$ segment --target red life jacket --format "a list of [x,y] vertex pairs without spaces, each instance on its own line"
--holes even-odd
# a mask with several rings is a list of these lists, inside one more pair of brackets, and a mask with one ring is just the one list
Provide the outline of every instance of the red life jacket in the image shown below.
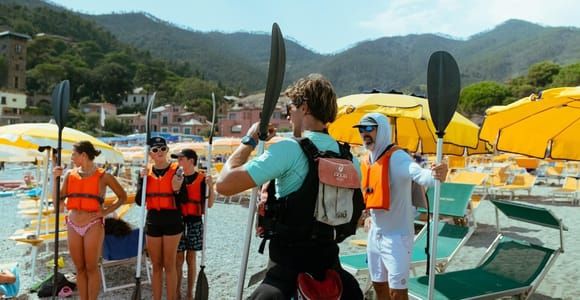
[[202,207],[203,201],[206,195],[202,195],[201,186],[205,179],[205,175],[203,172],[199,172],[192,183],[186,185],[187,193],[188,197],[187,202],[181,205],[182,216],[202,216],[204,207]]
[[393,146],[376,161],[370,166],[368,157],[363,160],[361,164],[362,184],[362,188],[363,196],[367,209],[381,209],[390,210],[390,193],[389,166],[390,158],[395,151],[401,149],[396,146]]
[[94,212],[99,211],[104,200],[100,193],[100,179],[104,173],[104,169],[98,168],[91,176],[83,178],[79,174],[77,169],[73,169],[69,174],[67,178],[67,196],[66,208],[69,210],[80,210],[90,212]]
[[172,186],[172,179],[176,172],[178,165],[177,163],[172,163],[169,168],[163,176],[157,177],[153,172],[153,167],[150,168],[147,177],[146,197],[147,209],[150,210],[173,210],[177,209],[175,198]]

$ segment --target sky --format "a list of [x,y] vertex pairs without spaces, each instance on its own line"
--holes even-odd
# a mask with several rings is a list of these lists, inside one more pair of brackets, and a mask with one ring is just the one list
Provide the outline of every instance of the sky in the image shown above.
[[75,11],[92,14],[100,14],[142,11],[179,26],[200,31],[244,32],[270,32],[272,23],[277,21],[284,36],[293,39],[308,48],[322,54],[336,53],[349,48],[359,42],[386,37],[425,33],[434,33],[443,34],[463,40],[477,33],[489,30],[509,19],[520,19],[546,26],[567,26],[580,27],[580,1],[574,0],[418,0],[290,0],[284,1],[276,0],[131,0],[52,0],[50,1]]

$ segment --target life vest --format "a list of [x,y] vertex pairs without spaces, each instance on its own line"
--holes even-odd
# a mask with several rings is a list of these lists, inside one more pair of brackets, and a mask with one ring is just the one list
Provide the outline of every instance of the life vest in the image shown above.
[[98,168],[91,176],[83,178],[79,174],[77,169],[73,169],[69,174],[67,178],[67,196],[66,208],[69,210],[80,210],[90,212],[94,212],[99,211],[104,200],[100,193],[100,179],[105,172],[103,168]]
[[178,163],[172,163],[169,168],[163,176],[157,177],[153,172],[153,167],[150,168],[147,177],[146,197],[147,209],[150,210],[173,210],[177,209],[175,198],[172,186],[172,180],[178,167]]
[[203,181],[204,183],[205,175],[203,172],[199,172],[192,183],[186,184],[187,194],[187,202],[181,205],[182,216],[201,216],[203,213],[203,209],[202,205],[205,195],[201,195],[201,188]]
[[379,209],[390,210],[390,193],[389,166],[390,158],[395,151],[401,149],[396,146],[392,146],[376,161],[370,166],[370,160],[368,156],[361,162],[362,184],[362,190],[365,203],[367,209]]

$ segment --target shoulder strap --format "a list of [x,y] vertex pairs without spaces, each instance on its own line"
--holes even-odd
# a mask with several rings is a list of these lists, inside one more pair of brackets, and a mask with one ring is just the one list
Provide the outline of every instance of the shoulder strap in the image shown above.
[[310,161],[314,160],[315,159],[320,156],[320,152],[319,150],[313,143],[309,138],[302,137],[300,138],[294,138],[298,143],[309,160]]

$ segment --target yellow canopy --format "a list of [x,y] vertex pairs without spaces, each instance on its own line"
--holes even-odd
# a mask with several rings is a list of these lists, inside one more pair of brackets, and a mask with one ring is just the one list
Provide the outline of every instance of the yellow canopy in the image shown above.
[[[49,146],[56,149],[58,142],[58,129],[57,125],[49,123],[23,123],[0,126],[0,140],[6,144],[24,149],[33,150],[38,150],[38,146]],[[65,127],[62,133],[62,148],[68,152],[72,151],[72,145],[79,141],[86,140],[91,142],[95,147],[102,152],[95,160],[101,163],[107,162],[112,163],[123,163],[123,158],[122,154],[111,146],[99,140],[92,136],[77,130],[71,128]]]
[[537,97],[533,95],[517,101],[507,106],[498,106],[489,108],[486,112],[486,116],[480,134],[480,138],[495,145],[497,150],[507,152],[522,154],[539,158],[548,158],[568,160],[580,160],[580,87],[566,87],[546,90]]
[[[435,130],[430,117],[427,99],[405,95],[373,93],[374,94],[359,94],[338,98],[338,110],[337,119],[329,125],[329,133],[337,140],[354,144],[361,145],[362,141],[356,128],[352,128],[366,114],[372,112],[381,113],[389,117],[393,130],[393,141],[412,152],[420,152],[424,154],[434,154],[436,150],[436,139]],[[463,155],[466,149],[473,149],[468,154],[485,153],[489,151],[485,144],[479,142],[478,137],[479,127],[468,119],[458,113],[455,113],[446,131],[443,150],[444,154]]]

